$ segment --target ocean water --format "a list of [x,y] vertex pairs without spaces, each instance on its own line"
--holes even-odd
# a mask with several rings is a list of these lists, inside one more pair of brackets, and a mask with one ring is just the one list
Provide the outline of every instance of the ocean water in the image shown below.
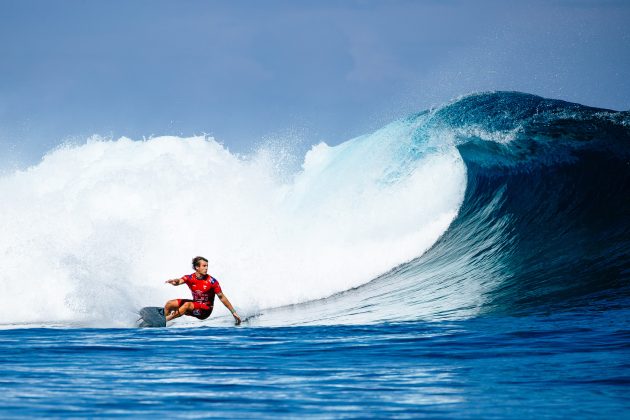
[[[316,145],[301,159],[280,145],[269,145],[247,156],[235,155],[212,138],[91,139],[81,144],[64,144],[49,152],[40,164],[23,170],[4,170],[0,178],[1,261],[0,286],[4,307],[0,333],[0,417],[122,417],[347,418],[624,418],[630,407],[630,113],[599,109],[513,92],[474,94],[392,123],[378,131],[334,146]],[[163,280],[191,272],[188,262],[195,255],[206,256],[225,293],[246,320],[237,328],[219,303],[210,320],[178,319],[165,329],[135,329],[138,308],[161,305],[168,299],[188,296],[188,290],[165,285]]]

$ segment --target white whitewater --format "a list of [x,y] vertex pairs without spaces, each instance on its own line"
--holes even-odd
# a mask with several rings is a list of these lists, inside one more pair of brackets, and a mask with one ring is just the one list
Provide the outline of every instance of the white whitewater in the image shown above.
[[[210,259],[210,273],[219,279],[225,292],[242,314],[254,313],[260,309],[318,299],[365,283],[392,268],[422,254],[439,238],[457,214],[466,186],[466,169],[455,147],[431,148],[410,155],[413,125],[398,121],[373,134],[348,141],[334,148],[321,143],[306,154],[301,170],[289,175],[278,170],[273,151],[263,150],[250,156],[236,156],[210,137],[160,137],[142,141],[92,139],[82,145],[61,147],[48,153],[39,165],[0,177],[0,259],[0,292],[6,302],[2,324],[51,324],[109,326],[128,326],[131,312],[142,306],[158,306],[168,299],[190,295],[184,285],[178,288],[163,284],[166,279],[192,272],[188,262],[197,254]],[[215,311],[220,315],[226,312],[219,303]]]

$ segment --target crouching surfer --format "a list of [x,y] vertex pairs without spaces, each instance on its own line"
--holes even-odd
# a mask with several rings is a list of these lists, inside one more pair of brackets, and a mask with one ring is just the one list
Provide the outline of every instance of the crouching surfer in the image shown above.
[[167,322],[183,315],[193,316],[201,320],[205,319],[209,317],[213,309],[215,294],[232,314],[235,319],[237,325],[241,324],[241,319],[226,296],[223,294],[218,281],[207,273],[208,269],[208,260],[203,257],[197,256],[192,261],[192,265],[195,270],[192,274],[184,276],[178,279],[168,280],[165,282],[175,286],[186,284],[190,289],[194,299],[178,299],[170,300],[165,304],[164,311]]

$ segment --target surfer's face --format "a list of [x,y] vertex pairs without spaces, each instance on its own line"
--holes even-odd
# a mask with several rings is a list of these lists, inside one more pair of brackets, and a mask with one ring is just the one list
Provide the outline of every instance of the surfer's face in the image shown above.
[[200,260],[202,261],[199,261],[197,268],[196,266],[196,271],[197,273],[205,276],[207,274],[208,270],[208,264],[206,261]]

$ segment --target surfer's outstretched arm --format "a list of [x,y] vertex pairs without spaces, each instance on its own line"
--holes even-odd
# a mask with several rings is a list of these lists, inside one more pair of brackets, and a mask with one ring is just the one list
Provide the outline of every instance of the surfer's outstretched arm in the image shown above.
[[241,319],[226,296],[222,293],[218,293],[217,296],[220,300],[232,314],[235,319],[236,323],[237,326],[241,323]]
[[183,278],[179,278],[181,279],[171,279],[164,282],[175,286],[183,284],[185,282]]

